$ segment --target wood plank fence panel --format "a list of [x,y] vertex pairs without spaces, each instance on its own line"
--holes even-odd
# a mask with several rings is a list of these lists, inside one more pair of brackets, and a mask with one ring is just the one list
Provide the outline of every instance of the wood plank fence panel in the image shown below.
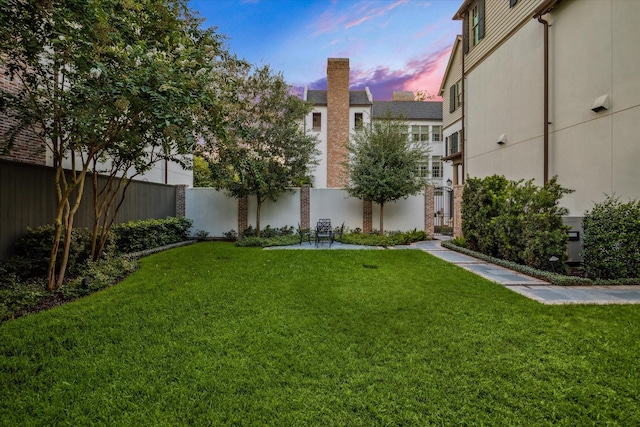
[[[11,255],[11,249],[16,240],[25,233],[28,227],[33,228],[53,223],[56,209],[55,176],[55,168],[0,160],[0,261]],[[126,199],[116,218],[116,223],[153,218],[163,218],[176,215],[176,186],[140,181],[132,181],[126,194]],[[88,175],[81,204],[73,226],[92,227],[94,215],[92,178]],[[99,185],[105,185],[106,177],[99,177]]]

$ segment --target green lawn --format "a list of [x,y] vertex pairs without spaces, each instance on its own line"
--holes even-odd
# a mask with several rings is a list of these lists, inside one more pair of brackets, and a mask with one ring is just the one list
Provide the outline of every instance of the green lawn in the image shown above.
[[389,425],[640,425],[640,306],[544,306],[419,251],[274,251],[236,247],[227,243],[200,243],[144,258],[140,269],[121,284],[59,308],[0,324],[0,425],[113,425],[134,426],[189,425],[358,426]]

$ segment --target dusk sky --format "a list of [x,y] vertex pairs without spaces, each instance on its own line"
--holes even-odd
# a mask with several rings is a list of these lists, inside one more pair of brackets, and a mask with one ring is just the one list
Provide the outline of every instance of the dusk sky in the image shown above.
[[451,20],[463,0],[361,0],[190,0],[191,7],[201,13],[207,27],[217,27],[217,32],[228,37],[228,47],[230,51],[256,65],[270,64],[273,70],[283,72],[286,81],[298,88],[326,89],[326,64],[329,57],[350,58],[351,89],[363,89],[367,85],[373,93],[374,100],[390,100],[393,91],[426,91],[436,96],[455,38],[461,31],[461,22]]

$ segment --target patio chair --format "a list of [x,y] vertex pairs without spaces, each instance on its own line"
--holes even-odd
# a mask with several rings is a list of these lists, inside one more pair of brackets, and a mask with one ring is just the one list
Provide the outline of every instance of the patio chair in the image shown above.
[[320,242],[324,240],[329,242],[330,248],[333,241],[333,230],[331,224],[331,219],[320,219],[317,223],[315,234],[315,241],[316,247],[319,247]]
[[300,241],[299,244],[301,245],[304,240],[306,240],[310,245],[311,243],[312,233],[311,229],[305,228],[306,229],[301,228],[301,226],[299,222],[297,232],[299,236]]
[[344,230],[344,221],[340,227],[335,229],[333,233],[333,237],[332,240],[342,242],[342,238]]

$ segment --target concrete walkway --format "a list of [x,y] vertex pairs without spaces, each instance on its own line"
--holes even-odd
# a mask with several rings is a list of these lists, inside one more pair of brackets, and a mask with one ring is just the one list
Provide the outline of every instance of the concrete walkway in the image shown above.
[[544,281],[491,264],[476,258],[443,248],[438,240],[419,242],[413,245],[422,250],[446,261],[450,262],[487,279],[500,284],[515,292],[544,304],[554,305],[561,304],[640,304],[640,286],[555,286]]
[[[555,286],[540,280],[442,247],[439,240],[428,241],[415,243],[410,246],[396,246],[393,250],[406,249],[419,249],[485,278],[502,285],[513,291],[538,302],[549,305],[568,304],[640,304],[640,286]],[[352,245],[335,242],[330,247],[328,243],[322,242],[317,249],[314,244],[304,243],[300,245],[266,248],[272,250],[313,250],[320,249],[327,250],[362,249],[384,250],[384,247]]]

